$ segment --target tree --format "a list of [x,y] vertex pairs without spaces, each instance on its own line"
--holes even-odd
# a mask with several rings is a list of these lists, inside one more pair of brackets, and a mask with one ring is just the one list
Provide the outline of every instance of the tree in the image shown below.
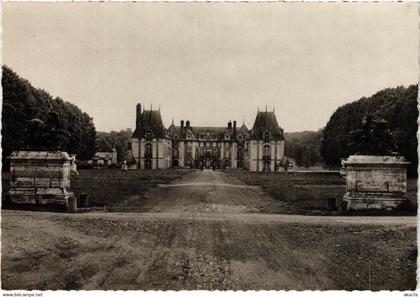
[[21,78],[7,66],[2,66],[3,103],[2,120],[2,152],[3,169],[7,170],[9,165],[7,158],[13,150],[59,150],[66,151],[72,154],[77,154],[79,159],[84,160],[91,158],[95,152],[95,140],[96,130],[92,118],[87,114],[83,112],[76,106],[57,97],[53,99],[50,94],[43,90],[34,88],[27,80]]
[[370,114],[375,118],[379,120],[385,120],[396,142],[398,152],[410,161],[409,174],[414,175],[417,173],[417,166],[418,162],[417,153],[417,120],[418,116],[417,101],[417,95],[418,89],[417,85],[412,85],[407,88],[401,86],[396,88],[390,88],[381,91],[368,98],[364,97],[354,102],[339,107],[332,115],[323,132],[323,140],[321,150],[322,156],[327,164],[332,167],[339,166],[341,162],[341,158],[347,158],[350,153],[350,132],[360,128],[363,116]]

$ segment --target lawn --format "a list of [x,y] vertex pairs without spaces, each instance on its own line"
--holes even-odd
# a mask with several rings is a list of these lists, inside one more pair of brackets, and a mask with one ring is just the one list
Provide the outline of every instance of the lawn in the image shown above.
[[[117,206],[124,205],[133,195],[140,196],[160,184],[168,183],[185,175],[192,171],[188,169],[155,170],[147,171],[137,170],[123,171],[115,169],[104,169],[102,170],[79,170],[79,175],[71,176],[71,189],[78,197],[80,193],[87,193],[90,201],[93,206]],[[10,176],[10,173],[2,173],[2,182],[3,195],[8,192]]]
[[[251,172],[243,170],[227,170],[226,173],[238,179],[247,184],[261,186],[265,193],[271,197],[274,201],[270,205],[270,209],[264,209],[262,212],[313,215],[333,215],[338,214],[338,210],[333,211],[328,208],[328,199],[333,198],[337,199],[337,207],[340,203],[340,200],[345,193],[345,178],[341,176],[336,172],[330,172],[326,171],[318,172],[287,172],[269,173]],[[410,209],[393,213],[397,215],[416,215],[417,203],[417,179],[408,179],[408,185],[407,196],[411,205]]]

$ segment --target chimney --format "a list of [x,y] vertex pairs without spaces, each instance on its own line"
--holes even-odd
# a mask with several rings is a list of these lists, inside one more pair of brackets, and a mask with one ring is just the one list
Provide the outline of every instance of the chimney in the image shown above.
[[233,122],[233,136],[236,140],[236,127],[237,123],[235,119]]
[[190,126],[190,122],[188,119],[186,122],[186,128],[189,128]]
[[185,134],[184,133],[184,121],[182,120],[180,121],[181,125],[181,135]]
[[232,127],[232,123],[230,120],[228,123],[228,129],[231,129]]
[[136,106],[136,128],[139,125],[141,117],[142,107],[141,109],[141,105],[139,102]]

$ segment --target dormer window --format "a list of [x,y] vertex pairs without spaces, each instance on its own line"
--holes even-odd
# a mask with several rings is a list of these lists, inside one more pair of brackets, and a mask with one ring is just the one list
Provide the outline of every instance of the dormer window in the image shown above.
[[152,134],[149,130],[146,134],[146,140],[149,141],[152,139]]
[[268,143],[269,141],[270,143],[270,133],[269,132],[265,132],[264,135],[264,142]]

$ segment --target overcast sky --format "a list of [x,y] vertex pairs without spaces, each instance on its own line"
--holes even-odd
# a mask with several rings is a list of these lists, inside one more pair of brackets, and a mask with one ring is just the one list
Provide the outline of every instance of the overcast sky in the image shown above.
[[155,109],[160,105],[166,127],[174,117],[176,122],[189,119],[194,126],[224,126],[228,120],[243,121],[251,128],[258,108],[264,111],[266,104],[270,111],[274,107],[280,125],[287,131],[315,130],[324,126],[337,107],[365,96],[369,96],[384,88],[416,83],[418,74],[418,19],[417,4],[410,3],[161,3],[3,3],[3,62],[34,85],[77,105],[94,118],[97,130],[105,131],[135,128],[135,104],[139,102]]

